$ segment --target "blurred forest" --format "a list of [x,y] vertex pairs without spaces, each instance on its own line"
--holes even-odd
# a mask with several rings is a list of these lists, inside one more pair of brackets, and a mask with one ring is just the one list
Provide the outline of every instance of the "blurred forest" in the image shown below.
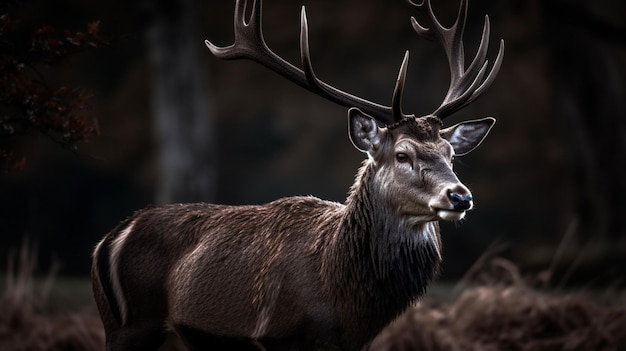
[[[204,47],[204,38],[222,46],[231,44],[234,1],[177,1],[16,0],[6,2],[1,9],[32,29],[47,25],[74,32],[97,20],[108,45],[75,54],[56,64],[37,67],[48,82],[79,87],[92,93],[89,108],[99,123],[99,134],[72,151],[37,133],[11,135],[0,130],[0,146],[9,145],[26,159],[22,168],[0,173],[0,265],[5,265],[7,254],[26,238],[39,244],[41,269],[56,263],[63,275],[85,275],[89,272],[91,250],[102,236],[133,211],[154,203],[197,201],[237,204],[264,203],[283,196],[311,195],[342,202],[364,155],[353,148],[347,136],[347,111],[298,87],[251,61],[219,61]],[[470,2],[465,38],[466,57],[474,57],[486,12],[491,20],[490,60],[494,60],[500,37],[506,44],[504,63],[494,84],[481,98],[446,121],[446,126],[465,119],[494,116],[498,121],[487,140],[473,154],[457,159],[455,167],[460,179],[473,190],[477,206],[461,224],[443,224],[444,264],[441,280],[456,280],[488,249],[512,260],[525,272],[549,272],[563,282],[586,285],[620,285],[626,273],[626,232],[620,218],[626,211],[626,181],[622,178],[626,163],[626,3],[618,0],[474,0]],[[449,75],[443,49],[416,36],[410,24],[411,8],[403,1],[265,0],[264,5],[264,30],[269,47],[298,65],[299,11],[303,4],[308,8],[312,62],[321,80],[373,101],[388,105],[404,50],[411,53],[403,110],[420,116],[436,109],[447,90]],[[433,6],[444,24],[452,24],[458,8],[457,0],[434,1]]]

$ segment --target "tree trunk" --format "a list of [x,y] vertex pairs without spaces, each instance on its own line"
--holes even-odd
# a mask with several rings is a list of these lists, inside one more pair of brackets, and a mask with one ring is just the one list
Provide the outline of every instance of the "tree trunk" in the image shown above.
[[216,171],[217,166],[212,111],[208,81],[207,66],[200,62],[200,51],[205,49],[196,20],[198,2],[191,0],[161,1],[150,3],[151,20],[147,30],[147,39],[152,78],[152,95],[155,132],[159,157],[159,174],[156,203],[213,201],[215,197]]

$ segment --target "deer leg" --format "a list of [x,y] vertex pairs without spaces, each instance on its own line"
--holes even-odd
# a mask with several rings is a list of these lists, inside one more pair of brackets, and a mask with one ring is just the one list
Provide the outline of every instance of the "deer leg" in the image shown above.
[[216,335],[183,325],[176,325],[173,329],[175,333],[184,343],[189,351],[201,350],[224,351],[232,350],[245,351],[265,351],[265,349],[258,346],[261,346],[250,339],[242,337],[231,337]]
[[132,324],[123,326],[116,330],[107,330],[106,337],[106,351],[149,350],[158,350],[165,340],[166,336],[166,331],[161,321],[156,321],[152,320],[150,321],[136,322]]

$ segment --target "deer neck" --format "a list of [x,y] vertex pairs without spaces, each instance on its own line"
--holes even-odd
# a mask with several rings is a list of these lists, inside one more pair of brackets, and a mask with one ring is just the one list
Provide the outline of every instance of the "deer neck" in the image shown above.
[[438,270],[441,261],[440,248],[439,227],[437,222],[429,222],[417,224],[405,222],[381,200],[374,179],[375,172],[373,161],[367,159],[359,171],[349,194],[339,228],[327,251],[325,266],[329,271],[326,276],[335,276],[340,289],[345,295],[347,300],[359,296],[357,309],[369,309],[371,314],[389,314],[392,319],[423,293],[426,287]]

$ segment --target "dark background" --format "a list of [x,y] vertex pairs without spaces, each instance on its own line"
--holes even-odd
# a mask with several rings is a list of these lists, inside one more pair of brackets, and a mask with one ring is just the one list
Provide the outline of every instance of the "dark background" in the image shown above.
[[[0,174],[0,262],[4,266],[10,251],[27,239],[39,245],[41,271],[58,262],[62,274],[79,275],[88,274],[91,250],[103,235],[132,212],[152,203],[200,201],[234,204],[264,203],[283,196],[311,194],[322,198],[342,202],[364,155],[355,150],[348,141],[346,108],[331,104],[250,61],[218,61],[202,44],[206,38],[221,46],[232,43],[233,1],[81,1],[45,0],[18,2],[7,10],[33,24],[47,24],[74,30],[99,19],[101,32],[110,39],[110,46],[75,55],[61,65],[42,69],[49,80],[83,87],[94,92],[92,107],[103,133],[73,153],[38,135],[28,135],[17,141],[28,162],[24,170]],[[626,212],[626,188],[622,173],[626,164],[626,22],[626,3],[620,0],[585,1],[579,0],[471,0],[465,38],[467,61],[474,57],[486,12],[491,20],[490,60],[494,61],[500,37],[507,43],[503,66],[493,86],[473,104],[446,120],[446,126],[467,119],[495,116],[498,121],[484,144],[470,155],[458,159],[455,168],[461,180],[473,190],[476,207],[461,224],[443,224],[444,258],[443,280],[458,279],[484,252],[500,254],[510,258],[526,272],[551,271],[555,281],[586,285],[620,284],[626,272],[626,235],[620,219]],[[362,97],[388,105],[404,50],[411,53],[404,103],[405,112],[423,115],[436,109],[446,92],[449,75],[443,49],[416,36],[408,19],[415,14],[404,1],[265,0],[264,6],[265,36],[270,47],[291,62],[298,63],[299,6],[307,6],[313,64],[320,79]],[[434,9],[444,24],[452,24],[458,7],[457,0],[434,1]]]

